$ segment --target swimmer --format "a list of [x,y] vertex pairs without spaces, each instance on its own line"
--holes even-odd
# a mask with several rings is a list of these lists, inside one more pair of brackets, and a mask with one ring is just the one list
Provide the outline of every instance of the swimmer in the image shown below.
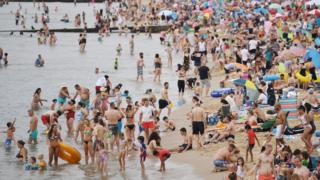
[[39,162],[38,164],[39,168],[40,171],[47,170],[47,164],[45,160],[44,161],[44,157],[43,154],[40,154],[40,156],[39,154],[37,158]]
[[114,63],[114,69],[117,70],[118,70],[118,66],[119,62],[118,63],[118,58],[116,56]]
[[28,114],[30,118],[29,128],[28,132],[29,134],[29,138],[28,143],[31,144],[37,144],[38,142],[37,140],[38,132],[37,128],[38,124],[38,119],[35,115],[33,110],[28,110]]
[[25,143],[23,140],[19,140],[17,141],[17,145],[19,149],[18,155],[17,153],[16,158],[19,160],[17,161],[26,162],[28,161],[27,155],[28,157],[28,150],[24,147]]
[[30,170],[34,171],[35,170],[39,170],[39,167],[37,163],[36,162],[36,158],[33,156],[31,156],[28,163],[27,165],[26,163],[25,170]]
[[116,49],[117,55],[117,56],[121,56],[122,48],[120,43],[119,43]]

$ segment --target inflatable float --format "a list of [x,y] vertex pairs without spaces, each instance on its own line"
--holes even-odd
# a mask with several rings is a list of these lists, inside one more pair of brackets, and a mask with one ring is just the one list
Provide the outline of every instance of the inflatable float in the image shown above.
[[299,70],[295,75],[299,81],[304,82],[306,83],[311,81],[312,79],[311,74],[308,72],[306,72],[306,76],[301,75]]
[[228,94],[234,91],[232,88],[221,88],[219,89],[213,90],[211,93],[211,97],[215,97],[214,98],[218,97],[222,97],[222,95],[227,94]]
[[66,161],[71,164],[77,164],[81,159],[81,155],[79,151],[75,148],[71,146],[61,142],[59,144],[60,147],[60,151],[58,156],[65,161]]
[[279,80],[280,79],[280,75],[276,74],[269,74],[271,75],[267,75],[263,76],[263,80],[266,81],[272,81]]

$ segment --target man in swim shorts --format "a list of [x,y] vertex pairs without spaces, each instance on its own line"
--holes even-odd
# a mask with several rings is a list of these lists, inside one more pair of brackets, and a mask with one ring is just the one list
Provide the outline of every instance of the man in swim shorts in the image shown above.
[[217,168],[221,168],[226,170],[231,162],[231,158],[235,153],[235,152],[237,149],[235,145],[231,143],[226,147],[223,147],[217,151],[214,157],[213,164],[217,170]]
[[110,104],[110,108],[105,113],[105,117],[108,122],[108,127],[110,131],[111,131],[113,136],[112,140],[110,144],[111,148],[112,151],[113,149],[114,144],[116,144],[119,150],[119,137],[118,120],[122,118],[122,113],[118,110],[117,110],[114,102],[111,102]]
[[161,92],[161,97],[158,102],[159,102],[159,116],[160,116],[163,109],[168,108],[168,116],[170,116],[171,110],[170,105],[169,107],[170,102],[168,94],[169,83],[167,82],[165,82],[163,88]]
[[276,133],[275,137],[276,141],[276,147],[281,144],[284,144],[283,136],[284,134],[286,123],[286,117],[285,113],[282,109],[280,104],[276,104],[275,107],[275,111],[277,112],[276,119]]
[[187,132],[186,127],[185,129],[184,127],[180,129],[180,133],[182,136],[184,140],[183,139],[183,144],[179,146],[178,151],[178,152],[182,153],[181,152],[187,151],[192,149],[192,135],[189,135]]
[[37,140],[38,132],[37,127],[38,123],[38,119],[34,114],[33,110],[28,110],[28,114],[30,118],[29,129],[29,139],[28,143],[30,144],[34,143],[32,144],[37,144]]
[[192,125],[193,135],[195,136],[197,144],[198,144],[198,148],[203,147],[202,140],[205,129],[205,122],[204,122],[206,118],[204,117],[206,116],[204,110],[200,105],[200,102],[198,101],[195,106],[191,111],[191,115]]
[[78,84],[77,84],[74,86],[76,90],[76,93],[73,99],[74,100],[76,99],[79,94],[80,98],[80,102],[81,102],[86,106],[84,107],[89,108],[90,102],[90,92],[88,88],[82,87]]

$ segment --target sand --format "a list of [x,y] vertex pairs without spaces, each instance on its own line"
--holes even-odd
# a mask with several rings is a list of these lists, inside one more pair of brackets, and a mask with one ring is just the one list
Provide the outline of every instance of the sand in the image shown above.
[[[179,163],[184,163],[192,165],[196,174],[204,179],[223,179],[227,176],[228,172],[217,172],[213,171],[213,165],[212,163],[215,152],[219,149],[226,146],[228,142],[222,142],[215,144],[210,144],[199,150],[193,149],[193,150],[181,153],[176,153],[172,155],[170,160]],[[191,110],[191,104],[187,103],[177,110],[173,112],[171,117],[175,121],[176,125],[176,131],[164,133],[162,140],[162,146],[168,149],[172,149],[177,147],[181,144],[183,140],[179,132],[179,128],[185,127],[190,134],[191,132],[191,121],[187,119],[186,114]],[[236,145],[240,150],[240,155],[245,158],[246,149],[247,145],[247,136],[245,132],[237,132],[235,139]],[[203,99],[205,111],[213,112],[217,111],[219,107],[219,99],[208,97]],[[304,144],[301,140],[299,135],[295,135],[295,139],[291,140],[285,140],[288,145],[292,148],[292,151],[297,148],[304,150]],[[218,82],[224,78],[222,71],[214,71],[213,76],[215,80],[210,83],[213,85],[212,89],[218,88],[219,84]],[[258,156],[261,148],[257,144],[253,150],[254,162],[246,162],[246,166],[250,169],[254,166]],[[257,135],[261,145],[266,139],[267,133],[263,133],[259,132]],[[299,123],[295,120],[290,120],[289,124],[291,127]],[[271,141],[271,144],[275,145],[275,140],[274,137]],[[246,176],[246,179],[254,179],[254,177]],[[311,155],[318,155],[320,154],[316,151]],[[239,127],[243,127],[243,125],[236,125]],[[314,136],[313,141],[317,140]],[[319,124],[316,129],[319,129]]]

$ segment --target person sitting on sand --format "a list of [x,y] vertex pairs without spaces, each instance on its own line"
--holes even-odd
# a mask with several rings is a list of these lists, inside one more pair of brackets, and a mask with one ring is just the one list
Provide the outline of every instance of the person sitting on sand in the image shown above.
[[186,127],[185,129],[184,127],[180,129],[180,133],[183,138],[183,143],[179,146],[177,150],[179,153],[193,149],[192,148],[192,135],[187,133]]
[[265,113],[258,107],[258,104],[254,103],[252,107],[252,109],[257,118],[257,122],[259,123],[263,123],[266,119]]
[[176,129],[175,125],[173,121],[174,120],[169,120],[167,116],[164,116],[163,119],[165,127],[165,131],[169,131],[167,130],[174,131]]
[[215,154],[214,158],[213,163],[215,167],[215,170],[220,170],[218,169],[226,170],[231,163],[231,156],[235,155],[236,146],[234,144],[230,144],[226,147],[223,147],[218,150]]
[[217,132],[213,137],[214,142],[213,140],[213,142],[218,143],[216,142],[222,141],[228,138],[228,137],[232,137],[233,136],[234,138],[233,132],[234,134],[235,126],[234,121],[233,121],[231,116],[226,116],[223,120],[223,122],[227,124],[226,128],[222,129],[221,131],[217,131]]

